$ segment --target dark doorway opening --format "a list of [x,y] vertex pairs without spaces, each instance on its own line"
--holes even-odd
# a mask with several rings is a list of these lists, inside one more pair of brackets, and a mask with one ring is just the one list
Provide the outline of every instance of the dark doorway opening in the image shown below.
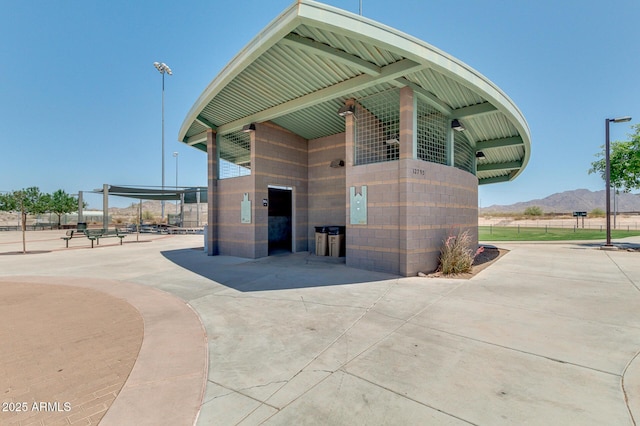
[[292,251],[292,190],[288,189],[269,188],[268,217],[268,254],[272,255],[280,253]]

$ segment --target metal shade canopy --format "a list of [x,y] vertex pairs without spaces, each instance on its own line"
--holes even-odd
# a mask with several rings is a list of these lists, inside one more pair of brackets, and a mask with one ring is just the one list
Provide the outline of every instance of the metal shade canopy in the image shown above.
[[[197,203],[197,193],[200,192],[200,203],[207,203],[207,187],[194,187],[174,189],[176,188],[161,190],[163,189],[141,188],[109,185],[108,190],[108,195],[111,195],[144,200],[181,200],[182,193],[184,196],[184,202],[187,204]],[[93,192],[103,193],[103,189],[98,189]]]
[[531,148],[529,128],[524,117],[513,101],[488,79],[472,68],[442,51],[420,40],[377,22],[343,10],[310,0],[298,0],[283,12],[254,38],[214,79],[198,98],[186,117],[179,132],[178,140],[206,152],[206,130],[213,129],[220,135],[237,132],[254,123],[270,121],[306,139],[314,139],[344,132],[345,100],[371,95],[390,89],[408,86],[424,101],[451,120],[464,123],[464,136],[475,149],[484,153],[485,158],[478,161],[477,176],[481,184],[512,180],[520,174],[529,161]]

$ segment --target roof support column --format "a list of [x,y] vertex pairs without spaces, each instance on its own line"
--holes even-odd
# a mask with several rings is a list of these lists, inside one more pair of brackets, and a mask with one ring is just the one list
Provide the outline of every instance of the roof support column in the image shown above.
[[454,141],[455,143],[454,134],[455,129],[452,129],[451,120],[447,120],[448,125],[446,138],[446,150],[447,166],[455,166],[454,149]]
[[400,154],[400,159],[417,159],[417,146],[416,141],[417,131],[416,126],[417,122],[416,115],[417,110],[416,106],[416,98],[413,91],[410,87],[404,87],[400,89],[400,127],[399,132]]
[[400,93],[399,141],[398,182],[398,199],[397,203],[398,213],[398,255],[399,271],[401,275],[406,275],[409,267],[409,253],[413,239],[411,234],[412,220],[410,213],[411,209],[410,205],[414,202],[412,191],[412,177],[408,174],[415,162],[410,160],[417,160],[417,98],[410,87],[402,87]]
[[[356,133],[356,118],[355,114],[346,114],[345,117],[345,165],[348,167],[354,166],[354,156]],[[352,106],[355,108],[355,99],[348,99],[345,103],[346,106]]]
[[208,219],[207,232],[205,237],[207,244],[207,255],[211,256],[218,255],[218,232],[217,228],[218,224],[217,199],[218,162],[217,143],[217,133],[212,129],[207,129],[207,156],[208,160],[207,164],[208,174]]

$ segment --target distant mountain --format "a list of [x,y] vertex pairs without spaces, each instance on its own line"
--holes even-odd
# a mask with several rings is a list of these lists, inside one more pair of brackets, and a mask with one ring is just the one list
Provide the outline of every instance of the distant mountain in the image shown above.
[[[480,208],[480,214],[505,212],[506,213],[523,213],[527,207],[536,206],[540,207],[545,213],[570,213],[574,211],[590,211],[596,208],[604,210],[606,203],[604,190],[594,192],[586,189],[579,189],[560,193],[556,193],[545,198],[539,199],[507,205],[496,205]],[[620,193],[617,197],[618,212],[640,212],[640,194]],[[611,201],[611,209],[614,209],[612,196]]]

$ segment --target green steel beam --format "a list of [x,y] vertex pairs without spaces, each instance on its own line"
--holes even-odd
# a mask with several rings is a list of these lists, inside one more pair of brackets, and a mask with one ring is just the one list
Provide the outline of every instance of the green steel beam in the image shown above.
[[507,174],[507,175],[489,178],[488,178],[479,179],[478,185],[497,183],[510,181],[512,177],[511,174]]
[[473,116],[482,115],[495,112],[497,109],[495,106],[488,102],[483,103],[469,106],[457,109],[453,111],[450,117],[452,119],[459,119],[468,117]]
[[495,163],[481,164],[477,165],[477,172],[489,171],[493,171],[508,170],[518,169],[522,167],[522,161],[511,161],[513,162],[499,163]]
[[476,150],[480,151],[487,149],[523,145],[524,142],[520,136],[504,138],[490,140],[480,141],[476,142]]
[[191,136],[182,141],[188,145],[193,146],[199,143],[200,143],[204,142],[206,146],[207,136],[207,131],[205,131]]
[[425,66],[408,59],[403,59],[382,68],[379,76],[375,77],[365,74],[363,74],[328,87],[281,104],[228,123],[218,128],[218,134],[225,134],[240,130],[245,125],[254,122],[262,122],[274,119],[292,112],[301,110],[310,106],[344,96],[347,96],[352,93],[369,88],[373,85],[388,82],[396,79],[404,75],[421,70]]
[[414,83],[403,77],[396,79],[397,82],[405,86],[409,87],[419,96],[426,102],[430,105],[435,108],[443,114],[447,116],[451,115],[452,111],[452,108],[433,94],[420,86]]
[[380,67],[372,63],[362,59],[356,56],[314,40],[292,33],[290,33],[281,40],[280,43],[289,46],[305,51],[312,54],[324,57],[343,64],[349,66],[356,68],[367,74],[374,76],[380,75],[381,71]]
[[200,124],[204,126],[212,129],[215,130],[217,129],[217,126],[212,123],[206,119],[206,118],[201,115],[198,115],[195,120],[196,121],[200,123]]

